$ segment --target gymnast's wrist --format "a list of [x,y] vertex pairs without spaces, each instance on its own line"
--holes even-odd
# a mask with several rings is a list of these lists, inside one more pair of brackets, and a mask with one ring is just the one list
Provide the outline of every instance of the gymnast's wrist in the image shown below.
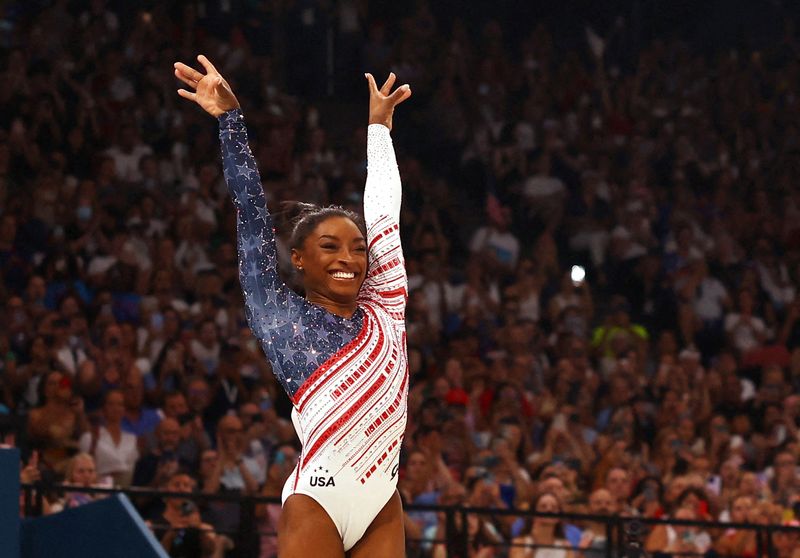
[[391,132],[392,126],[392,115],[370,115],[368,122],[368,125],[378,124],[384,126]]

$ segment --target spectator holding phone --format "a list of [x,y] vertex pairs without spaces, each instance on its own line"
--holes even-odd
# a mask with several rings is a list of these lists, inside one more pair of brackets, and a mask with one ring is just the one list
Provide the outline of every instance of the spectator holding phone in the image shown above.
[[147,487],[157,487],[163,485],[170,476],[178,471],[180,465],[187,465],[181,462],[177,451],[180,440],[181,430],[177,420],[170,418],[165,418],[157,425],[155,433],[157,445],[153,450],[139,458],[135,465],[132,484],[136,486]]
[[[211,525],[203,522],[197,506],[192,500],[181,498],[172,497],[164,499],[164,510],[151,517],[151,522],[155,536],[159,540],[169,556],[185,558],[194,557],[208,557],[220,555],[220,547],[224,545],[225,541],[216,535]],[[171,475],[163,487],[165,491],[189,493],[194,491],[196,484],[193,478],[185,472],[177,471]]]

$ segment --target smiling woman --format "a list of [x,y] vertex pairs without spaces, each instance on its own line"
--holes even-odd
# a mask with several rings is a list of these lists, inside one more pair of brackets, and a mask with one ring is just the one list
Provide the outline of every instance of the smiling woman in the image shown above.
[[324,307],[328,307],[331,312],[344,317],[351,317],[354,313],[358,292],[364,279],[367,263],[366,227],[359,215],[338,207],[320,207],[304,203],[286,202],[283,207],[290,215],[297,214],[292,220],[293,229],[289,244],[292,251],[292,263],[302,275],[307,300]]
[[364,195],[364,220],[341,208],[300,205],[291,236],[292,261],[303,278],[305,298],[292,291],[279,277],[273,223],[248,139],[242,111],[227,82],[204,56],[197,57],[206,74],[177,62],[174,75],[195,92],[181,89],[178,93],[218,118],[225,180],[236,208],[240,277],[249,325],[271,363],[276,376],[293,402],[292,420],[303,447],[298,463],[283,489],[284,508],[278,531],[279,556],[287,558],[311,556],[322,557],[404,557],[403,513],[396,489],[400,447],[405,427],[408,384],[405,324],[407,283],[399,231],[401,184],[390,133],[394,108],[412,94],[407,84],[392,91],[394,73],[379,90],[369,73],[370,108],[367,141],[368,172]]

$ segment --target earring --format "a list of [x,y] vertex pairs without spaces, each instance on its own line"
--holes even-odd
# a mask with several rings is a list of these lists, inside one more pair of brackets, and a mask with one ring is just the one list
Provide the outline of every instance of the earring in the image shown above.
[[302,266],[298,266],[295,268],[299,271],[303,271],[303,267]]

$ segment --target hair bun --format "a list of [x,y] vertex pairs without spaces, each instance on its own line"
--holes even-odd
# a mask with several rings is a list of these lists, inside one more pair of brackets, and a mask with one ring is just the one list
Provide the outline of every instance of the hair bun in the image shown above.
[[283,218],[292,228],[307,215],[318,211],[322,208],[315,204],[292,200],[280,202],[280,212]]

